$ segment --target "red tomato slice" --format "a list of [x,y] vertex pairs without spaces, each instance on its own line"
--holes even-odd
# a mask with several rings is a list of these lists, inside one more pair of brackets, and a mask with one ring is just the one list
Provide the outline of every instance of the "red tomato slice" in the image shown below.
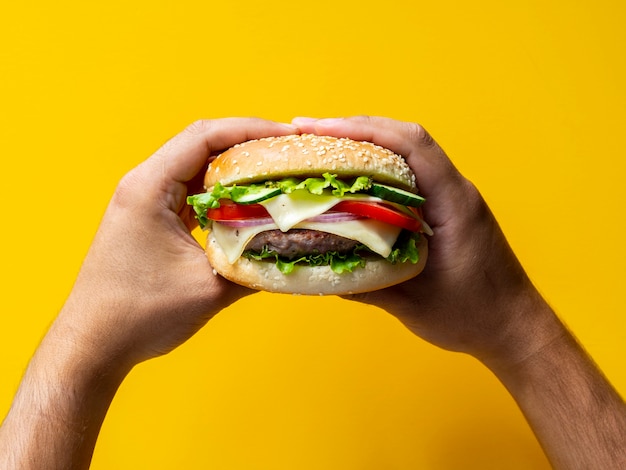
[[381,221],[393,225],[398,226],[413,232],[419,232],[422,225],[420,221],[408,215],[404,214],[385,204],[373,202],[349,201],[342,201],[333,207],[333,210],[349,212],[361,216]]
[[[401,227],[413,232],[420,232],[422,225],[420,221],[385,204],[373,202],[351,201],[342,201],[333,207],[331,211],[352,213],[358,216],[374,219],[382,222]],[[235,203],[227,199],[221,199],[219,209],[207,209],[207,217],[212,220],[221,221],[253,219],[258,218],[266,218],[270,217],[266,209],[260,204],[249,204],[243,205]]]
[[269,217],[269,214],[265,208],[259,204],[251,204],[243,205],[235,203],[228,199],[221,199],[219,208],[207,210],[207,216],[209,219],[218,221],[223,220],[237,220]]

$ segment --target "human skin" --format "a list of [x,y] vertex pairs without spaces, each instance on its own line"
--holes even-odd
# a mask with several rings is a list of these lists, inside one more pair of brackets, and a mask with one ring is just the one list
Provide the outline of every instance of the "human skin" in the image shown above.
[[297,118],[292,122],[304,132],[371,141],[404,156],[416,175],[420,192],[429,201],[423,207],[424,216],[435,233],[429,239],[428,260],[424,271],[412,280],[385,290],[351,296],[353,300],[374,304],[396,316],[415,334],[440,347],[472,355],[490,368],[516,400],[555,469],[611,469],[626,468],[626,404],[534,287],[507,242],[492,213],[474,185],[459,173],[442,149],[421,125],[374,117],[355,117],[345,119],[325,119]]
[[194,334],[215,314],[234,301],[252,291],[233,284],[214,274],[202,248],[190,234],[196,223],[185,200],[188,193],[199,191],[207,161],[213,153],[250,139],[297,132],[293,126],[256,119],[233,119],[196,122],[168,142],[151,157],[127,174],[119,184],[108,207],[67,301],[34,355],[26,372],[12,406],[0,430],[0,466],[3,470],[22,469],[88,469],[101,424],[120,383],[137,363],[169,352]]
[[435,231],[429,242],[429,257],[425,270],[417,278],[389,289],[353,296],[352,300],[374,304],[397,316],[412,332],[440,347],[473,355],[491,369],[516,399],[556,469],[603,469],[626,468],[626,410],[624,402],[531,284],[477,189],[461,175],[437,144],[420,125],[380,118],[360,117],[328,120],[296,119],[293,126],[255,119],[232,119],[197,122],[163,146],[157,153],[126,175],[118,186],[67,301],[30,362],[12,406],[0,430],[0,469],[77,469],[88,468],[101,424],[119,385],[136,364],[168,352],[187,340],[220,310],[251,291],[235,285],[214,274],[201,246],[190,235],[195,222],[184,198],[200,189],[205,164],[213,153],[252,138],[308,132],[372,141],[405,156],[417,176],[421,191],[428,199],[423,214]]

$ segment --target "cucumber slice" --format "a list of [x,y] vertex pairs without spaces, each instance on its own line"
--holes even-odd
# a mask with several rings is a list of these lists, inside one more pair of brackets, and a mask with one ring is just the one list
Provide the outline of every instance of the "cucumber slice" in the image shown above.
[[231,200],[241,205],[251,204],[255,204],[270,198],[280,195],[282,192],[280,188],[270,188],[263,186],[249,186],[240,188],[244,191],[237,191],[240,187],[235,187],[231,193]]
[[400,189],[377,183],[372,183],[372,184],[368,191],[368,194],[375,196],[388,201],[408,206],[417,207],[421,206],[425,202],[424,198],[416,194]]

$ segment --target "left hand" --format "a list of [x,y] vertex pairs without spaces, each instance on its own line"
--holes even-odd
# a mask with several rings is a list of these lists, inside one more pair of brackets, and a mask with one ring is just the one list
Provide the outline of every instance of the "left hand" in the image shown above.
[[202,248],[189,233],[197,225],[186,201],[188,193],[200,190],[207,162],[212,154],[246,140],[295,133],[296,127],[258,119],[231,118],[211,121],[200,121],[190,126],[167,143],[150,158],[128,173],[119,184],[107,210],[66,305],[55,323],[53,330],[60,330],[63,338],[69,335],[85,354],[101,359],[105,357],[130,366],[149,358],[163,354],[178,346],[200,329],[212,316],[229,304],[251,292],[214,274]]

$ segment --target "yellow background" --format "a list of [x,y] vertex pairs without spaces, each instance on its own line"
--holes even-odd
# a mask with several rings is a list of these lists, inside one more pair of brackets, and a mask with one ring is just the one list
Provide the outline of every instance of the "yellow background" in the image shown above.
[[[29,357],[65,299],[118,178],[189,123],[198,119],[250,114],[288,122],[294,116],[384,115],[423,123],[484,194],[531,277],[623,395],[626,391],[625,210],[626,67],[624,58],[626,5],[622,0],[419,1],[175,1],[5,1],[0,10],[0,78],[1,232],[0,413],[4,416]],[[194,338],[168,356],[138,366],[122,385],[103,427],[93,461],[93,469],[186,468],[247,469],[548,469],[547,463],[516,406],[495,378],[472,358],[439,350],[408,333],[396,320],[381,311],[331,298],[310,298],[257,294],[224,311]]]

